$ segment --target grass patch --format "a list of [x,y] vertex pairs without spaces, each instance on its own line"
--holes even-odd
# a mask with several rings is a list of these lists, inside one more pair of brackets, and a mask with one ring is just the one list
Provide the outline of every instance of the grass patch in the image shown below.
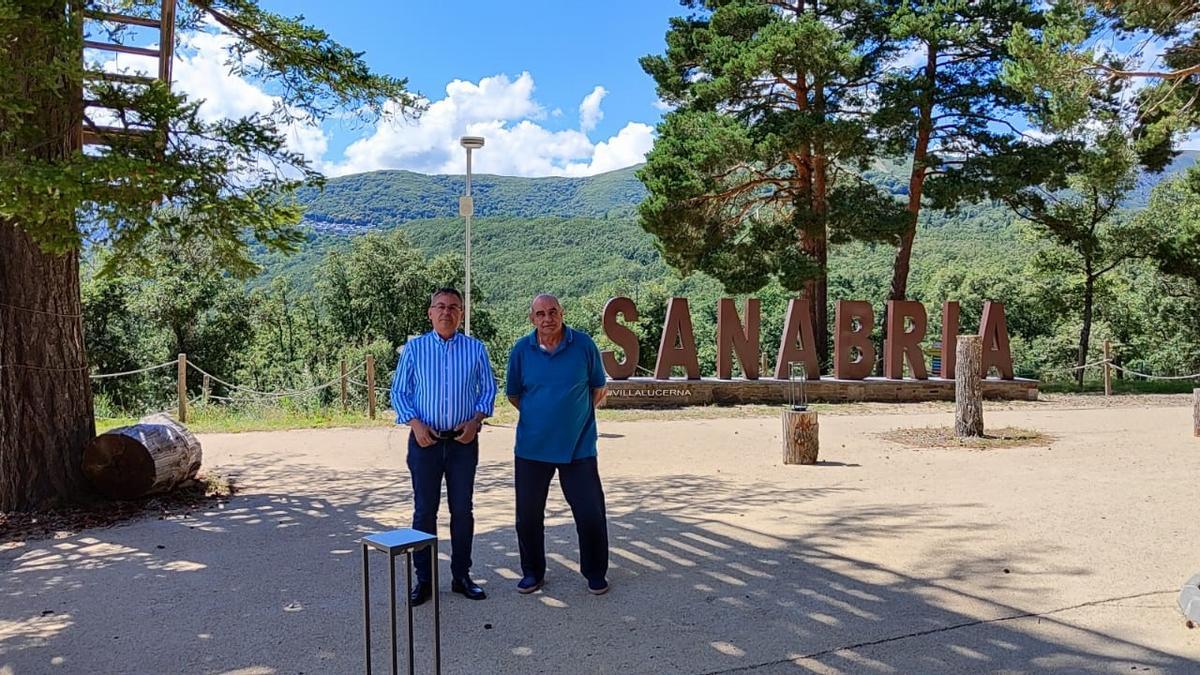
[[1017,447],[1046,446],[1053,442],[1053,437],[1035,430],[1012,427],[1005,427],[985,431],[984,437],[962,438],[956,437],[953,427],[920,427],[895,429],[877,434],[882,439],[908,447],[923,448],[950,448],[993,449]]
[[106,417],[95,419],[96,427],[96,433],[101,434],[116,428],[136,424],[139,419],[131,417]]
[[216,473],[203,473],[171,492],[135,500],[96,501],[65,509],[38,513],[22,513],[12,512],[0,513],[0,544],[31,539],[68,537],[85,529],[109,527],[136,519],[156,516],[160,519],[172,516],[185,516],[196,510],[207,509],[226,502],[237,492],[233,481]]
[[[394,424],[395,414],[389,410],[378,410],[376,419],[370,419],[364,411],[351,410],[344,412],[339,408],[237,407],[211,405],[189,408],[186,426],[193,433],[226,433],[318,428],[349,427],[390,426]],[[136,424],[139,419],[130,417],[96,419],[97,433],[103,433],[117,427]]]

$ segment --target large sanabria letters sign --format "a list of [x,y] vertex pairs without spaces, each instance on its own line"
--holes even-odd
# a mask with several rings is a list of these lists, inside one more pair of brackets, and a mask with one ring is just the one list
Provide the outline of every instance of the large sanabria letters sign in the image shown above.
[[[760,328],[760,300],[748,299],[743,323],[732,298],[721,298],[717,308],[717,379],[732,379],[734,354],[747,380],[759,380]],[[929,378],[921,345],[927,330],[927,313],[923,304],[913,301],[888,301],[883,361],[885,378],[903,380],[905,362],[913,379],[924,380]],[[835,316],[833,377],[843,380],[862,380],[871,374],[876,354],[869,335],[875,320],[870,303],[864,301],[837,301]],[[687,298],[675,297],[669,301],[654,373],[655,379],[670,380],[673,367],[683,367],[689,379],[701,379],[694,333]],[[777,379],[788,379],[792,363],[803,363],[809,380],[821,377],[808,301],[795,299],[789,301],[782,338],[778,347],[773,376]],[[625,353],[622,361],[610,350],[602,353],[605,370],[613,380],[631,378],[639,361],[639,345],[635,333],[620,321],[633,322],[638,320],[637,306],[629,297],[614,297],[604,307],[602,322],[605,335]],[[1003,303],[984,302],[980,331],[983,340],[982,377],[994,367],[1002,379],[1013,380],[1013,368]],[[956,336],[959,328],[959,302],[944,302],[939,376],[948,380],[954,377]]]

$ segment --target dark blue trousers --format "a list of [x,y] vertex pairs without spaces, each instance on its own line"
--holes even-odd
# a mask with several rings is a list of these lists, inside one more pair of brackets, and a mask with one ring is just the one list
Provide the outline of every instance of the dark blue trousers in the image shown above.
[[[407,461],[412,479],[414,499],[413,529],[436,535],[442,481],[444,476],[450,515],[451,552],[451,570],[453,577],[467,576],[472,565],[471,554],[474,529],[473,506],[473,488],[479,453],[477,438],[467,445],[453,440],[440,440],[430,447],[422,448],[410,433]],[[426,548],[414,552],[415,574],[420,582],[431,582],[431,552]]]
[[522,571],[525,576],[542,579],[546,571],[544,531],[544,517],[550,482],[557,471],[562,492],[570,507],[576,524],[580,553],[580,571],[588,580],[600,580],[606,577],[609,557],[605,499],[598,471],[597,460],[594,456],[563,464],[548,463],[515,457],[516,526]]

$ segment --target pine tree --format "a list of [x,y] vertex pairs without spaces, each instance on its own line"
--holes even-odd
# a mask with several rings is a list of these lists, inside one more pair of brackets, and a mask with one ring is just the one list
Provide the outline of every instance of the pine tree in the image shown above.
[[650,193],[639,209],[643,227],[658,238],[667,262],[683,272],[703,271],[718,278],[730,293],[752,293],[776,278],[783,287],[809,297],[818,351],[827,362],[828,333],[826,273],[829,245],[856,239],[894,243],[905,219],[899,204],[859,177],[874,152],[867,123],[875,79],[882,62],[892,54],[889,41],[881,39],[883,24],[879,4],[857,0],[776,2],[760,0],[691,0],[683,4],[697,11],[691,17],[671,19],[665,54],[643,57],[642,68],[655,79],[660,97],[673,107],[658,128],[658,139],[639,175]]
[[889,35],[910,58],[886,72],[874,121],[884,142],[880,154],[891,157],[911,156],[907,209],[908,220],[895,256],[889,299],[906,300],[912,253],[927,178],[933,180],[965,153],[993,153],[1004,147],[1003,140],[1017,133],[1009,120],[1024,113],[1028,105],[1018,92],[1001,80],[1001,65],[1009,58],[1008,41],[1014,25],[1036,27],[1042,22],[1035,3],[1022,0],[982,0],[974,3],[955,0],[927,0],[920,2],[892,2],[886,14]]
[[[147,0],[78,1],[58,0],[0,0],[0,161],[0,511],[42,509],[79,499],[85,493],[79,466],[82,450],[95,434],[80,307],[79,250],[85,241],[113,248],[113,265],[135,255],[152,231],[207,240],[228,266],[247,268],[246,240],[252,238],[272,248],[287,249],[301,240],[295,226],[301,211],[287,193],[302,183],[320,182],[303,157],[287,150],[279,126],[294,118],[318,120],[335,109],[361,110],[366,117],[416,109],[417,102],[401,80],[372,73],[358,54],[335,42],[320,29],[265,11],[253,0],[179,0],[177,28],[181,31],[207,29],[211,20],[233,37],[227,53],[234,73],[270,84],[283,99],[277,114],[211,122],[199,116],[199,105],[160,83],[142,85],[88,80],[85,93],[115,120],[145,133],[104,133],[105,150],[84,153],[80,145],[85,85],[83,9],[156,17],[160,3]],[[120,41],[123,35],[114,29],[107,38]],[[155,209],[162,202],[176,209]]]

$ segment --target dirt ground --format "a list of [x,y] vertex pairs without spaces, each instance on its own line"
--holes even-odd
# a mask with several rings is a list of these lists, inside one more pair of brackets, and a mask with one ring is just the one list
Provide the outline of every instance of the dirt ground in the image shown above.
[[[551,493],[546,538],[552,564],[544,591],[525,597],[514,592],[519,568],[513,523],[512,426],[485,429],[477,481],[473,574],[491,596],[475,603],[441,589],[443,670],[452,673],[726,673],[1199,672],[1200,630],[1188,629],[1175,603],[1182,583],[1200,570],[1200,440],[1192,436],[1190,396],[1102,399],[988,405],[986,424],[1036,430],[1052,437],[1048,445],[980,450],[902,447],[878,437],[891,429],[952,425],[952,413],[934,405],[823,411],[821,462],[815,466],[782,466],[779,417],[601,422],[600,461],[609,512],[612,592],[590,597],[577,568],[577,543],[568,508],[555,487]],[[363,672],[362,565],[358,537],[408,524],[411,512],[404,427],[202,435],[206,468],[234,478],[240,492],[220,507],[49,538],[0,544],[0,673],[348,673]],[[374,668],[387,673],[386,561],[372,555]],[[431,671],[432,614],[429,604],[415,610],[418,671]],[[404,606],[400,606],[401,663],[404,667]]]

